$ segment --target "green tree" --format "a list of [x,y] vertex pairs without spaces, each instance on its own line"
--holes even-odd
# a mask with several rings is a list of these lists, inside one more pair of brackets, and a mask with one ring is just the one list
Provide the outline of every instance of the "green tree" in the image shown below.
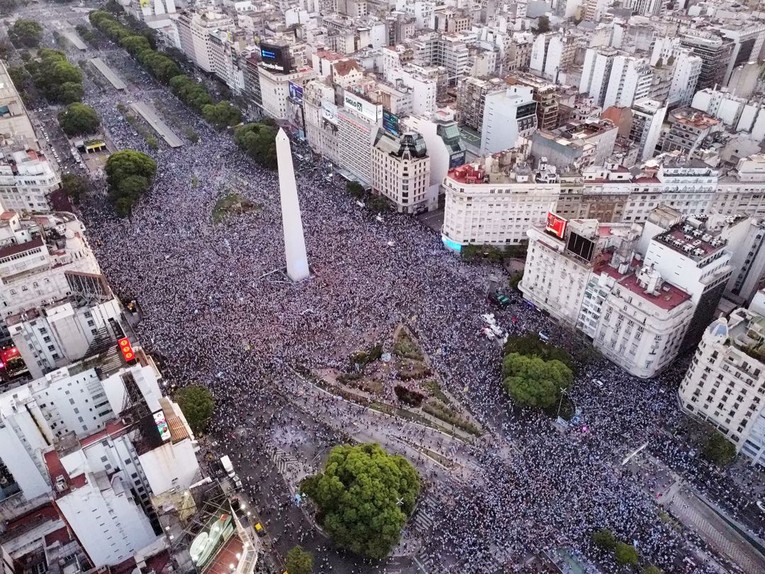
[[275,139],[277,133],[277,129],[271,125],[264,123],[251,123],[237,127],[234,133],[234,137],[236,144],[261,166],[273,169],[277,168],[276,148]]
[[191,385],[182,388],[177,391],[175,395],[176,401],[180,407],[192,431],[197,435],[204,433],[208,426],[213,414],[215,406],[215,402],[212,393],[205,387],[198,385]]
[[39,46],[41,40],[43,35],[43,28],[40,23],[32,20],[28,20],[19,18],[14,23],[8,30],[8,37],[15,46],[22,47],[33,48]]
[[573,380],[573,373],[565,364],[557,360],[546,361],[536,356],[526,356],[511,352],[503,361],[504,388],[515,402],[522,406],[545,409],[554,406],[560,398],[561,389],[565,390],[570,386]]
[[149,41],[144,36],[138,35],[125,36],[120,41],[120,45],[126,49],[130,54],[135,55],[145,50],[152,50]]
[[550,31],[550,21],[548,16],[544,15],[538,18],[537,23],[537,28],[535,29],[535,33],[542,34]]
[[718,431],[714,430],[708,438],[703,450],[703,453],[706,459],[719,466],[725,466],[731,463],[735,459],[736,453],[735,445],[722,434]]
[[84,95],[84,90],[82,84],[71,82],[65,82],[59,86],[57,94],[55,98],[56,101],[62,104],[69,104],[81,101]]
[[82,70],[68,62],[65,55],[61,51],[46,49],[39,49],[37,61],[27,63],[27,67],[36,86],[51,103],[71,103],[82,98]]
[[70,173],[66,173],[61,176],[61,188],[68,197],[70,197],[74,204],[79,204],[82,197],[88,191],[89,187],[85,179],[75,174]]
[[505,355],[515,352],[524,355],[530,355],[537,356],[545,360],[557,360],[562,362],[570,368],[573,366],[573,359],[567,351],[541,341],[537,335],[531,334],[521,336],[509,337],[505,344],[504,351]]
[[121,150],[111,155],[107,160],[105,168],[110,196],[117,212],[121,216],[126,216],[130,214],[133,206],[143,194],[147,191],[156,172],[157,167],[156,163],[149,155],[133,150]]
[[604,528],[605,529],[600,529],[594,532],[591,537],[593,543],[598,547],[604,550],[612,551],[616,547],[617,541],[612,531]]
[[217,104],[211,104],[205,105],[202,109],[202,114],[206,121],[207,121],[216,128],[220,129],[237,125],[241,122],[242,114],[238,108],[227,101],[222,101]]
[[72,103],[59,113],[58,118],[59,124],[64,132],[70,137],[81,135],[93,134],[98,131],[100,124],[100,118],[95,110],[91,107],[82,103]]
[[663,574],[663,570],[656,566],[656,565],[651,564],[646,566],[646,567],[642,569],[642,574]]
[[364,198],[366,194],[364,187],[360,183],[356,181],[349,181],[346,185],[346,191],[353,197],[360,200]]
[[312,554],[303,550],[300,546],[296,546],[288,551],[286,558],[286,569],[289,574],[312,574],[314,560]]
[[356,446],[345,445],[333,448],[323,473],[305,479],[301,486],[302,491],[314,501],[318,508],[317,520],[336,543],[360,555],[376,559],[384,558],[399,540],[401,530],[413,509],[420,490],[420,479],[414,467],[402,456],[387,454],[378,444],[363,444]]
[[615,547],[614,552],[616,561],[621,565],[637,566],[639,561],[639,556],[637,551],[633,545],[621,542],[618,542]]

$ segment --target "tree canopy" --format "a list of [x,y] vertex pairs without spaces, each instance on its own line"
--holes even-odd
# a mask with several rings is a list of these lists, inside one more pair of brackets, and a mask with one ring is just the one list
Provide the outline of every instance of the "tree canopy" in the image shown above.
[[541,341],[538,336],[532,333],[521,336],[509,337],[505,344],[504,351],[505,355],[513,353],[517,353],[530,356],[537,356],[544,360],[558,360],[565,364],[571,368],[573,365],[573,359],[567,351]]
[[43,28],[39,22],[33,20],[29,20],[18,18],[8,30],[8,36],[12,43],[17,47],[33,48],[39,46],[43,35]]
[[217,129],[234,126],[240,123],[242,118],[241,112],[238,108],[227,101],[222,101],[216,104],[210,104],[203,106],[202,111],[203,118]]
[[70,137],[80,135],[94,134],[98,131],[100,124],[100,118],[96,111],[91,107],[82,103],[72,103],[59,113],[58,118],[59,124],[63,131]]
[[378,444],[363,444],[357,446],[343,445],[332,449],[323,473],[307,478],[302,483],[301,490],[315,502],[318,508],[317,520],[336,543],[360,555],[377,559],[385,557],[399,540],[401,530],[412,511],[420,489],[420,479],[414,467],[402,456],[387,454]]
[[633,545],[622,542],[618,542],[615,547],[614,551],[614,555],[617,562],[622,565],[637,566],[639,559],[639,555],[636,549]]
[[192,385],[181,388],[177,391],[175,398],[193,432],[198,435],[205,432],[212,417],[215,406],[215,402],[212,393],[205,387],[198,385]]
[[49,49],[40,49],[38,53],[38,59],[27,62],[26,67],[30,74],[35,85],[43,94],[49,102],[68,104],[81,100],[83,95],[82,80],[82,71],[67,60],[63,52]]
[[261,166],[273,169],[277,168],[276,146],[275,139],[278,132],[274,126],[266,123],[249,123],[236,128],[234,135],[235,143],[246,153]]
[[522,406],[545,409],[554,406],[560,397],[561,389],[565,390],[570,386],[573,380],[573,373],[565,364],[557,360],[546,361],[538,356],[527,356],[516,353],[511,353],[504,358],[503,365],[504,387],[514,402]]
[[550,19],[545,15],[541,15],[537,20],[537,26],[535,30],[536,33],[541,34],[545,33],[550,31]]
[[604,528],[596,531],[592,534],[592,542],[597,546],[602,549],[611,551],[616,547],[617,541],[612,531]]
[[78,175],[70,173],[64,173],[61,177],[61,188],[67,196],[71,199],[74,204],[79,204],[82,196],[88,191],[89,187],[87,181],[82,177]]
[[714,430],[710,435],[704,447],[703,453],[706,459],[715,464],[721,466],[729,465],[735,459],[736,453],[735,445],[722,434],[718,431]]
[[286,569],[289,574],[311,574],[314,562],[312,554],[303,550],[300,546],[296,546],[288,551],[286,558]]
[[155,161],[149,156],[141,152],[133,150],[122,150],[113,154],[108,158],[105,168],[110,196],[119,215],[126,216],[130,214],[133,206],[143,194],[147,191],[156,172],[157,166]]

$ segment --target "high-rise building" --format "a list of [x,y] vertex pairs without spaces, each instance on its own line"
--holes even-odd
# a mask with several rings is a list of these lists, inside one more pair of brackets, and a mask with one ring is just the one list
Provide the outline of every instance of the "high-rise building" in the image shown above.
[[588,94],[594,101],[596,105],[602,107],[609,87],[609,82],[614,61],[619,54],[619,52],[611,48],[588,48],[585,55],[579,87],[579,92],[583,94]]
[[652,84],[652,70],[646,59],[617,55],[613,59],[606,92],[602,104],[604,108],[614,105],[624,107],[631,107],[635,100],[645,98],[650,95]]
[[533,97],[533,89],[526,86],[514,85],[506,87],[504,91],[494,92],[486,95],[481,134],[481,155],[490,154],[513,148],[520,138],[529,138],[537,128],[537,105]]
[[206,72],[210,73],[214,72],[212,58],[213,47],[210,32],[216,30],[233,30],[234,24],[232,18],[225,14],[212,12],[199,13],[191,11],[182,11],[176,21],[181,48],[188,58]]
[[678,391],[679,402],[684,410],[692,416],[713,425],[735,445],[737,451],[751,459],[752,463],[765,467],[765,376],[765,317],[752,310],[740,308],[734,311],[728,319],[720,318],[712,322],[705,330],[694,357]]
[[460,124],[474,130],[479,131],[482,129],[486,96],[491,93],[501,91],[505,88],[502,80],[495,78],[489,80],[467,77],[461,80],[458,84],[457,91],[457,108]]
[[632,124],[630,130],[629,139],[639,145],[640,149],[640,157],[641,161],[646,161],[654,157],[661,132],[662,127],[667,111],[667,106],[661,102],[649,99],[641,99],[635,101],[632,107]]
[[345,91],[343,98],[344,105],[338,110],[338,149],[339,165],[364,185],[372,185],[371,161],[372,145],[382,123],[383,110],[381,105],[372,103],[362,97],[350,91]]
[[520,72],[513,72],[506,79],[506,83],[510,85],[524,85],[532,88],[533,92],[533,98],[537,105],[537,126],[539,129],[552,130],[558,127],[560,114],[560,96],[556,85],[541,79],[531,74]]
[[372,149],[372,191],[388,198],[399,213],[418,213],[438,208],[438,194],[433,195],[430,183],[430,161],[424,139],[419,133],[407,132],[397,136],[379,128]]
[[694,31],[685,34],[679,39],[682,46],[692,49],[694,54],[702,58],[702,64],[697,84],[697,89],[712,88],[718,85],[724,85],[726,73],[732,58],[734,43],[730,40],[708,33]]
[[339,137],[338,118],[338,108],[335,103],[335,96],[334,89],[325,82],[318,80],[311,80],[306,83],[303,90],[303,103],[306,131],[306,137],[309,145],[314,152],[319,154],[326,160],[338,165],[340,161],[338,142]]
[[730,245],[734,247],[730,263],[732,270],[730,278],[725,290],[725,296],[742,305],[749,304],[759,289],[765,285],[765,219],[753,218],[743,214],[736,217],[727,217],[723,228],[720,234]]

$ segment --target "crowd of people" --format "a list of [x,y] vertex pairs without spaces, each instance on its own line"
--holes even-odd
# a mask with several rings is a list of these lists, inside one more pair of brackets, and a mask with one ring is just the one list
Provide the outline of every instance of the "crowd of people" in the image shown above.
[[[646,441],[650,452],[736,513],[750,496],[712,472],[666,431],[681,419],[673,395],[682,370],[665,373],[659,381],[639,381],[603,360],[580,366],[571,397],[586,419],[587,430],[558,431],[547,416],[513,411],[500,385],[501,348],[477,334],[487,309],[486,287],[499,269],[490,265],[468,265],[443,247],[439,236],[409,217],[386,213],[379,219],[353,201],[338,184],[329,183],[321,160],[300,162],[297,179],[312,278],[295,285],[286,279],[277,176],[256,166],[235,147],[231,132],[215,132],[168,95],[162,102],[201,137],[199,143],[150,151],[141,135],[122,118],[113,95],[89,90],[86,102],[98,109],[114,145],[149,152],[159,163],[155,183],[127,220],[116,218],[102,193],[94,192],[83,207],[84,218],[99,261],[114,290],[125,299],[138,299],[143,318],[137,329],[140,343],[165,359],[167,376],[179,384],[201,383],[213,390],[218,406],[213,430],[223,434],[254,420],[266,429],[283,421],[287,403],[276,395],[294,373],[286,365],[308,369],[343,367],[359,341],[368,341],[371,333],[391,333],[400,322],[410,325],[445,385],[488,428],[488,435],[471,448],[479,461],[481,481],[430,486],[443,502],[433,529],[420,552],[445,571],[496,572],[500,562],[518,563],[527,554],[567,546],[593,554],[590,536],[597,528],[610,528],[622,540],[635,544],[643,557],[670,572],[683,572],[683,558],[702,543],[694,534],[680,532],[660,518],[655,498],[621,468],[624,456]],[[575,349],[581,343],[531,306],[518,302],[495,314],[513,335],[544,330],[554,344]],[[213,224],[212,212],[218,198],[233,191],[257,204],[257,211]],[[591,383],[593,377],[606,383],[603,391]],[[339,436],[329,431],[323,440],[329,444]],[[693,572],[713,571],[711,567],[696,565]],[[127,76],[140,73],[117,69]]]

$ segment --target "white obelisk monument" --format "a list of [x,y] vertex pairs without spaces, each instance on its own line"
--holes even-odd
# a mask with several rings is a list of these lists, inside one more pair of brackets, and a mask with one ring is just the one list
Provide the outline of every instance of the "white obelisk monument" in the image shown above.
[[290,141],[283,129],[279,129],[276,139],[276,146],[284,238],[287,274],[290,279],[295,282],[308,278],[310,274],[307,260],[307,256],[300,209],[298,198],[292,158]]

